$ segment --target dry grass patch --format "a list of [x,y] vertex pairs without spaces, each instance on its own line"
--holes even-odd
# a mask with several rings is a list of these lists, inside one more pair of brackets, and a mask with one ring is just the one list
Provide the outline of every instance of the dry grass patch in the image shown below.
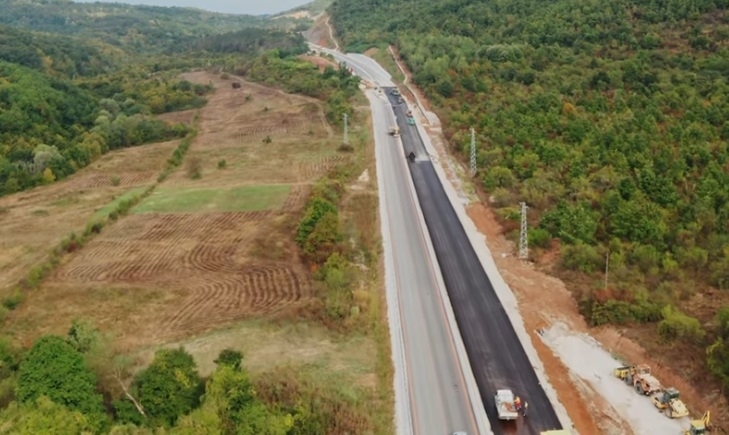
[[[200,159],[200,177],[196,178],[179,171],[169,177],[165,184],[176,186],[220,187],[245,184],[302,183],[312,183],[337,164],[350,160],[351,156],[338,153],[339,140],[326,122],[321,102],[311,98],[287,94],[234,78],[230,80],[221,79],[218,75],[205,72],[195,72],[184,75],[188,80],[199,83],[213,82],[217,89],[209,98],[209,103],[201,110],[199,135],[189,154],[189,159]],[[242,82],[240,88],[234,89],[229,84],[234,80]],[[225,163],[221,169],[220,163],[223,159]]]
[[[33,265],[44,262],[52,248],[71,232],[81,233],[93,214],[131,188],[150,185],[176,145],[176,141],[125,149],[109,153],[65,181],[0,198],[0,254],[0,295],[4,295],[8,288],[16,284]],[[119,182],[115,184],[114,176],[119,177]]]
[[[198,365],[201,374],[205,376],[211,374],[215,368],[214,361],[221,351],[228,348],[240,351],[244,354],[246,367],[253,373],[259,373],[279,367],[283,367],[291,365],[312,366],[328,372],[337,372],[347,377],[350,382],[363,386],[372,386],[375,362],[375,345],[372,339],[364,336],[342,337],[319,325],[303,322],[292,324],[271,323],[260,320],[250,320],[232,327],[164,346],[172,348],[182,345],[192,354]],[[156,348],[146,349],[139,353],[140,360],[143,364],[150,362]]]
[[[44,330],[64,330],[76,316],[88,319],[113,332],[125,346],[150,345],[201,333],[255,315],[278,313],[287,309],[295,309],[313,296],[308,271],[302,266],[292,241],[278,248],[281,253],[281,261],[265,261],[251,256],[252,241],[260,231],[278,235],[277,240],[291,239],[280,228],[282,224],[271,218],[270,212],[159,214],[153,213],[130,215],[108,228],[79,251],[65,260],[47,283],[39,290],[30,294],[27,302],[10,314],[11,330],[29,340]],[[163,303],[138,298],[139,288],[160,290]],[[89,303],[89,294],[104,295],[109,289],[122,289],[114,297]],[[16,328],[14,319],[22,319],[29,328]],[[120,321],[110,322],[110,314]],[[124,319],[133,319],[133,327]]]

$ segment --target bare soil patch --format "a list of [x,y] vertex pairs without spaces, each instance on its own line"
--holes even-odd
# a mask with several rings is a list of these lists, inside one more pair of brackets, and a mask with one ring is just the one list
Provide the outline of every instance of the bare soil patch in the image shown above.
[[315,20],[311,28],[304,33],[306,39],[311,42],[320,46],[328,48],[335,48],[335,44],[330,37],[330,30],[328,26],[328,15],[325,13],[318,16]]
[[0,294],[18,282],[33,265],[43,262],[48,256],[51,248],[56,245],[71,232],[81,233],[93,214],[116,197],[133,188],[151,184],[178,142],[174,141],[110,152],[68,179],[52,184],[0,198],[0,278]]

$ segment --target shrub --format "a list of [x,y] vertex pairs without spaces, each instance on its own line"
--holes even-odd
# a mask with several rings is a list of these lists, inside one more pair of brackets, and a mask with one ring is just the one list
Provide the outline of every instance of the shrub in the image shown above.
[[202,164],[202,160],[198,157],[193,157],[188,160],[186,169],[188,177],[192,179],[197,179],[201,178]]
[[119,176],[115,175],[110,177],[110,181],[113,186],[117,186],[120,184],[121,180],[121,179]]
[[662,309],[663,320],[658,325],[658,332],[664,340],[671,341],[678,339],[694,344],[702,341],[706,334],[698,319],[689,316],[672,306],[673,305],[668,305]]
[[219,160],[217,165],[218,169],[222,169],[226,168],[227,164],[227,163],[225,159],[220,159],[222,160]]
[[331,213],[337,216],[337,207],[329,201],[316,195],[309,203],[306,209],[304,216],[301,220],[298,227],[296,241],[302,248],[317,224],[327,213]]

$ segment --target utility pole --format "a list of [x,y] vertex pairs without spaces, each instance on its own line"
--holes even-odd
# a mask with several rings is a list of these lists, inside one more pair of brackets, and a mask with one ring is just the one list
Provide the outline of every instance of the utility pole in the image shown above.
[[609,249],[608,249],[606,257],[605,270],[605,275],[604,290],[607,291],[608,287],[609,267],[609,259],[610,253]]
[[471,127],[471,135],[470,158],[470,176],[473,177],[476,175],[477,168],[476,159],[476,149],[475,130]]
[[343,115],[344,123],[343,143],[343,145],[348,145],[348,116],[346,113]]
[[527,217],[527,211],[528,207],[525,202],[521,202],[521,226],[520,231],[519,250],[518,255],[520,259],[528,259],[528,240]]

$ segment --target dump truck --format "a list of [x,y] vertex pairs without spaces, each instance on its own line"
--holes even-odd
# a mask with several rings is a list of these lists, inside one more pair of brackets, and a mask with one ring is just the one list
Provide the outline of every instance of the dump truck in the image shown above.
[[499,389],[495,394],[495,403],[497,410],[499,420],[516,420],[519,415],[515,403],[515,397],[512,391],[507,389]]
[[689,415],[688,409],[679,397],[680,395],[679,391],[675,388],[667,388],[652,396],[652,402],[659,410],[663,410],[668,417],[673,419],[685,417]]
[[662,389],[661,383],[655,377],[651,375],[651,368],[646,364],[619,367],[614,370],[614,375],[620,379],[624,380],[628,385],[632,385],[635,389],[637,393],[646,395],[647,396],[660,392]]
[[689,429],[684,431],[684,435],[705,435],[711,428],[710,415],[710,411],[706,411],[700,420],[693,420]]
[[395,137],[399,137],[400,135],[400,129],[396,126],[391,126],[389,129],[389,135],[391,135]]

